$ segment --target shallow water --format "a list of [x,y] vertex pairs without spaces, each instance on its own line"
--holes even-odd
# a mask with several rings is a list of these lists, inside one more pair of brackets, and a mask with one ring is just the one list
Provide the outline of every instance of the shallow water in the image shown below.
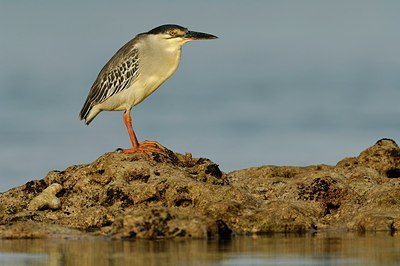
[[236,237],[230,240],[177,240],[147,241],[143,240],[123,241],[91,240],[0,240],[0,265],[20,266],[25,265],[99,265],[144,265],[148,266],[165,265],[400,265],[400,240],[398,235],[392,236],[386,233],[365,234],[363,235],[351,233],[317,233],[319,234],[293,235],[278,234],[270,236],[244,237]]

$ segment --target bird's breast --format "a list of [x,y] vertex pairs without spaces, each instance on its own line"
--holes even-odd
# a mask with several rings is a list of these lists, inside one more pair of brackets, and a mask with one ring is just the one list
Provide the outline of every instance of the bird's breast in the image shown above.
[[171,76],[173,75],[179,65],[180,59],[180,49],[179,51],[160,53],[162,52],[154,53],[147,53],[143,56],[139,62],[139,75],[135,82],[132,85],[134,96],[134,105],[139,103],[152,93]]

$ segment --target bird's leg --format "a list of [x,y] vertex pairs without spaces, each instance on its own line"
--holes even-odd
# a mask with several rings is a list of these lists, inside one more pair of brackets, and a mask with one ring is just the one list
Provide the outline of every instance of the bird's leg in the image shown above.
[[145,153],[143,154],[156,153],[166,155],[165,150],[165,149],[162,145],[157,142],[153,141],[145,141],[139,144],[139,143],[133,129],[132,124],[132,120],[130,114],[130,110],[126,110],[123,114],[124,123],[128,131],[129,137],[132,145],[132,149],[123,149],[122,152],[125,153]]
[[132,120],[130,114],[130,109],[129,111],[125,111],[123,114],[124,123],[127,129],[130,140],[133,148],[136,149],[139,147],[139,143],[133,129],[132,124]]

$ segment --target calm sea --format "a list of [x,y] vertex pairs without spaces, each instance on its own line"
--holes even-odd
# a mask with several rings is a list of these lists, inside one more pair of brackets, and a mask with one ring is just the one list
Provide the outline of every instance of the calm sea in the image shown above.
[[138,240],[132,241],[72,240],[0,240],[0,265],[14,266],[33,265],[80,265],[84,266],[129,265],[145,265],[149,266],[178,265],[230,266],[235,265],[280,265],[284,266],[335,265],[355,266],[378,265],[394,266],[400,264],[400,242],[397,236],[391,236],[383,233],[362,235],[341,232],[337,233],[306,235],[299,236],[293,235],[283,235],[248,237],[236,237],[231,240],[203,240],[147,241]]

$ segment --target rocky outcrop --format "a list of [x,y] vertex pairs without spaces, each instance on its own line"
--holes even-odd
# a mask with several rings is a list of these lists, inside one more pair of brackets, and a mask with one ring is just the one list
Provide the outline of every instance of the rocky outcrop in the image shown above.
[[0,238],[107,237],[117,239],[144,238],[149,239],[185,237],[197,238],[218,237],[228,237],[234,234],[261,234],[279,232],[302,232],[332,230],[343,230],[368,231],[385,230],[393,232],[400,228],[400,149],[393,140],[382,139],[356,157],[343,159],[336,166],[322,165],[302,167],[280,166],[264,166],[239,170],[227,174],[220,171],[217,164],[205,158],[192,158],[190,154],[183,155],[169,151],[167,156],[154,155],[151,159],[141,155],[129,155],[116,152],[107,153],[90,164],[72,166],[62,171],[51,171],[44,179],[31,181],[21,186],[0,194]]

